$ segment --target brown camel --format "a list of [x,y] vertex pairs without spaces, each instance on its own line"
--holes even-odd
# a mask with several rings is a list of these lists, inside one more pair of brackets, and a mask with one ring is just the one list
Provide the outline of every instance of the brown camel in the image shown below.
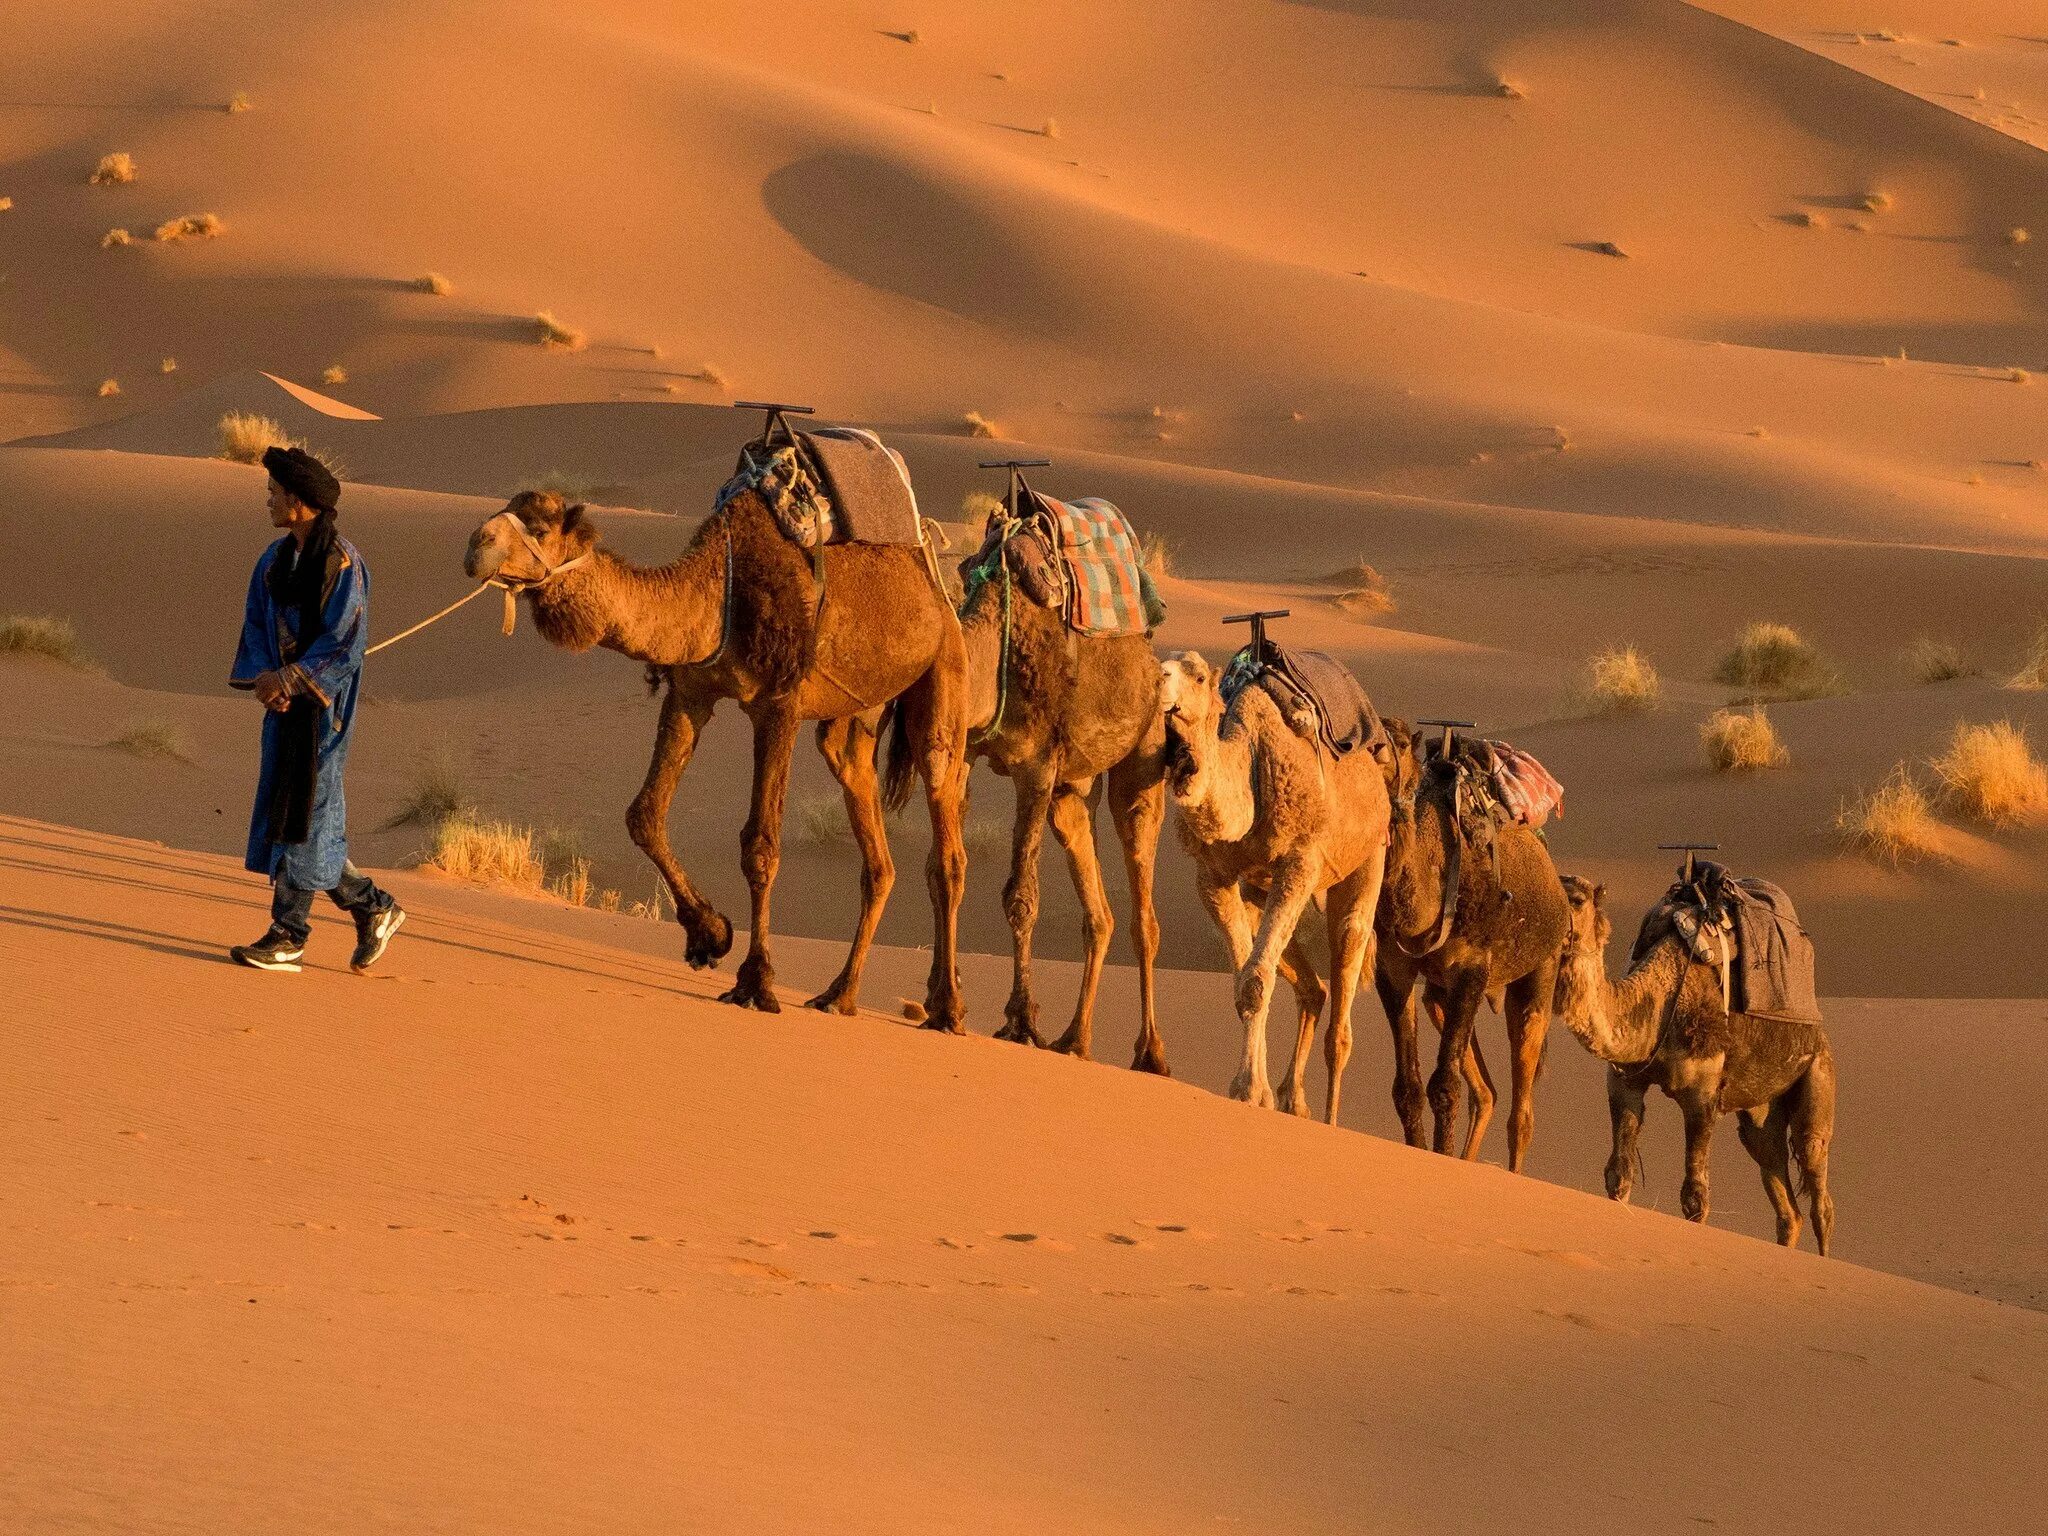
[[1386,857],[1389,805],[1382,769],[1368,750],[1332,760],[1292,723],[1270,691],[1258,682],[1244,687],[1225,711],[1216,674],[1198,653],[1188,652],[1162,662],[1160,695],[1166,727],[1167,782],[1182,840],[1195,861],[1199,897],[1229,944],[1235,970],[1235,1002],[1245,1033],[1243,1058],[1231,1095],[1263,1106],[1277,1103],[1267,1071],[1266,1030],[1273,980],[1284,968],[1298,978],[1303,1022],[1277,1108],[1307,1115],[1304,1079],[1320,986],[1306,970],[1306,956],[1293,943],[1298,922],[1311,900],[1323,898],[1334,992],[1324,1041],[1329,1080],[1326,1119],[1337,1119],[1343,1070],[1351,1049],[1351,1011],[1363,968],[1369,961]]
[[1679,1103],[1685,1121],[1687,1162],[1680,1203],[1686,1218],[1703,1223],[1708,1215],[1708,1155],[1716,1117],[1734,1111],[1743,1145],[1757,1163],[1776,1217],[1778,1242],[1796,1247],[1801,1219],[1793,1195],[1788,1155],[1797,1162],[1820,1254],[1829,1252],[1835,1212],[1827,1181],[1836,1087],[1833,1058],[1822,1027],[1765,1020],[1725,1010],[1719,970],[1693,958],[1670,932],[1663,935],[1619,983],[1608,980],[1603,956],[1612,927],[1603,907],[1604,887],[1566,875],[1562,884],[1569,911],[1569,936],[1556,984],[1557,1015],[1592,1053],[1609,1063],[1608,1090],[1614,1142],[1605,1173],[1609,1196],[1624,1202],[1630,1197],[1647,1088],[1654,1085]]
[[1511,823],[1492,832],[1492,847],[1476,846],[1457,813],[1457,769],[1440,755],[1424,756],[1421,742],[1401,721],[1385,721],[1394,748],[1385,761],[1391,804],[1391,842],[1378,918],[1379,948],[1376,984],[1392,1030],[1396,1061],[1395,1102],[1408,1144],[1422,1146],[1422,1098],[1414,991],[1419,977],[1440,1031],[1438,1062],[1426,1088],[1434,1119],[1433,1150],[1447,1153],[1458,1107],[1458,1075],[1474,1088],[1474,1105],[1462,1156],[1476,1158],[1494,1098],[1474,1036],[1478,1008],[1490,995],[1502,1000],[1512,1055],[1509,1168],[1521,1171],[1533,1129],[1534,1086],[1543,1056],[1555,979],[1568,918],[1555,867],[1543,840],[1525,826]]
[[1011,865],[1003,900],[1013,935],[1014,977],[999,1038],[1041,1045],[1031,974],[1032,941],[1039,908],[1039,860],[1047,823],[1064,850],[1083,911],[1084,970],[1072,1022],[1051,1048],[1088,1058],[1097,988],[1114,927],[1095,847],[1094,804],[1104,791],[1128,872],[1142,1022],[1131,1065],[1164,1075],[1169,1070],[1155,1016],[1153,970],[1160,937],[1152,896],[1158,839],[1164,815],[1164,726],[1158,707],[1159,670],[1149,640],[1141,635],[1083,637],[1070,629],[1062,615],[1030,596],[1025,584],[998,574],[974,591],[962,616],[969,671],[970,750],[1015,784],[1015,805]]
[[823,594],[803,551],[781,534],[760,495],[742,490],[702,524],[681,556],[660,568],[638,568],[605,550],[585,509],[547,492],[523,492],[472,534],[464,569],[522,592],[544,637],[572,652],[602,646],[646,663],[651,685],[667,684],[651,766],[626,815],[631,836],[657,867],[672,893],[692,966],[709,966],[729,952],[732,926],[691,884],[668,841],[667,818],[676,785],[717,702],[733,698],[755,726],[752,801],[740,844],[753,907],[749,949],[725,1002],[778,1012],[768,951],[769,899],[777,867],[785,796],[799,722],[817,720],[819,748],[840,784],[863,861],[861,912],[853,944],[839,976],[809,1006],[853,1013],[863,966],[894,876],[883,824],[884,795],[876,779],[873,729],[882,705],[892,703],[906,741],[903,776],[889,790],[894,804],[908,796],[910,767],[922,776],[934,833],[927,878],[935,914],[935,943],[927,997],[927,1027],[960,1032],[963,1010],[956,960],[957,913],[966,873],[960,820],[965,796],[965,654],[959,625],[917,546],[833,544],[820,551]]

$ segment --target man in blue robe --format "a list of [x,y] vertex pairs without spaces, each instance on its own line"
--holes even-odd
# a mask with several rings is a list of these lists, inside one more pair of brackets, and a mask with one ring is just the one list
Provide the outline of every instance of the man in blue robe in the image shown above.
[[297,972],[308,940],[313,896],[322,891],[354,917],[359,937],[350,968],[362,974],[377,962],[406,914],[347,858],[343,773],[355,716],[367,636],[369,574],[359,552],[334,529],[340,484],[326,466],[302,449],[272,447],[262,461],[270,476],[268,506],[273,526],[287,530],[255,563],[230,683],[253,694],[265,706],[261,764],[245,860],[246,868],[272,879],[272,925],[257,942],[230,950],[235,962],[263,970]]

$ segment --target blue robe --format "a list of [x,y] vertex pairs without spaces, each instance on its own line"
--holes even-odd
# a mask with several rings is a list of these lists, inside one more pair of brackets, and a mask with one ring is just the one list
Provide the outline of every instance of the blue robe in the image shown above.
[[369,574],[356,548],[336,534],[341,566],[324,603],[324,630],[303,656],[285,660],[298,632],[298,605],[274,602],[268,579],[271,566],[293,546],[290,534],[271,545],[257,561],[249,587],[243,627],[230,678],[232,686],[249,690],[264,671],[284,672],[295,693],[310,694],[322,709],[314,796],[306,843],[293,845],[268,838],[269,809],[278,763],[283,714],[265,710],[262,732],[262,758],[245,858],[246,868],[301,890],[330,890],[340,882],[347,859],[343,772],[350,742],[367,639]]

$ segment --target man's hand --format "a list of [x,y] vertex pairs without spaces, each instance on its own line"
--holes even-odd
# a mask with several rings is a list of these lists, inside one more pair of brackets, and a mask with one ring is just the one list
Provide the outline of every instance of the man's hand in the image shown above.
[[290,699],[289,689],[280,674],[274,671],[265,671],[254,680],[253,689],[259,701],[269,710],[282,711],[289,707]]

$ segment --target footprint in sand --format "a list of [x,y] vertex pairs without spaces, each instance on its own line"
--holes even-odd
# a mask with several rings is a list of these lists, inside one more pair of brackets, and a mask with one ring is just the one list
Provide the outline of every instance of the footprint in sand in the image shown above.
[[1119,1246],[1136,1247],[1149,1247],[1154,1246],[1145,1240],[1118,1232],[1105,1232],[1097,1234],[1098,1240]]
[[979,1288],[1033,1294],[1037,1292],[1037,1287],[1026,1283],[989,1279],[962,1278],[959,1283]]
[[787,1245],[782,1240],[742,1237],[737,1240],[743,1246],[755,1247],[772,1250],[784,1249]]
[[934,1239],[934,1244],[948,1249],[965,1251],[973,1249],[976,1245],[968,1241],[944,1236]]
[[762,1261],[744,1258],[734,1258],[727,1263],[727,1273],[752,1278],[763,1278],[789,1282],[795,1278],[791,1273],[775,1265]]
[[1035,1245],[1056,1251],[1069,1252],[1073,1251],[1073,1244],[1064,1241],[1029,1232],[1001,1232],[991,1231],[985,1235],[1021,1245]]
[[1341,1299],[1341,1293],[1328,1289],[1295,1285],[1276,1285],[1267,1287],[1270,1293],[1302,1297],[1325,1299]]
[[816,1240],[836,1242],[847,1246],[864,1247],[876,1246],[876,1239],[860,1237],[832,1229],[817,1229],[808,1231],[803,1235]]
[[1632,1337],[1636,1335],[1634,1330],[1607,1322],[1580,1311],[1557,1311],[1541,1308],[1531,1308],[1534,1315],[1546,1317],[1592,1331],[1616,1333]]

